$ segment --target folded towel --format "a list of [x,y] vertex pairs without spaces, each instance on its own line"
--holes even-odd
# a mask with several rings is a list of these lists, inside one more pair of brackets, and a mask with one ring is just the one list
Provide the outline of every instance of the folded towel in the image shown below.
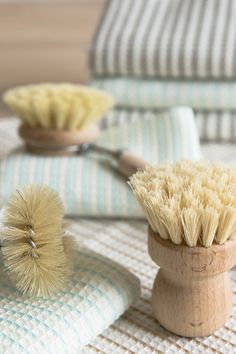
[[[0,161],[0,205],[6,203],[13,191],[17,188],[32,182],[48,184],[58,192],[64,202],[66,214],[73,215],[84,215],[118,217],[143,217],[143,214],[128,185],[126,180],[115,171],[103,156],[88,153],[83,156],[55,157],[34,156],[25,152],[21,147],[12,151]],[[192,110],[188,108],[176,108],[162,113],[153,113],[127,112],[126,116],[131,116],[134,122],[102,131],[98,144],[115,149],[117,148],[126,147],[151,163],[159,163],[165,161],[176,161],[182,159],[197,159],[201,157],[196,127]],[[0,120],[0,151],[2,146],[6,148],[7,144],[17,147],[17,143],[12,144],[11,133],[15,134],[16,123],[14,128],[9,120]],[[114,112],[110,112],[107,118],[114,116]],[[121,118],[124,112],[117,113]]]
[[[231,143],[236,143],[236,111],[207,111],[195,110],[194,113],[197,128],[200,140],[205,143],[206,142]],[[101,128],[107,128],[113,126],[123,125],[125,123],[134,121],[138,119],[145,119],[146,117],[145,110],[139,109],[118,108],[109,114],[104,117],[101,122]],[[164,111],[156,109],[152,110],[150,109],[149,113],[155,114],[159,114]]]
[[215,142],[232,143],[236,142],[236,111],[198,111],[198,109],[195,113],[196,122],[200,138],[202,142]]
[[[79,249],[75,254],[74,272],[71,280],[62,292],[50,298],[40,298],[34,299],[23,296],[14,289],[5,273],[0,269],[0,331],[1,353],[10,354],[24,353],[37,354],[59,353],[64,354],[74,354],[85,345],[93,341],[95,337],[101,333],[123,314],[140,295],[140,287],[138,279],[127,270],[110,259],[86,249]],[[88,238],[91,235],[88,230]]]
[[90,62],[91,71],[93,76],[103,75],[108,76],[121,75],[172,78],[212,78],[216,79],[223,78],[236,78],[236,64],[235,60],[236,40],[236,0],[230,0],[119,0],[109,0],[107,4],[98,31],[91,47]]
[[[174,105],[187,105],[193,107],[197,124],[199,136],[202,141],[207,142],[213,141],[216,142],[236,142],[236,81],[196,81],[164,80],[138,79],[121,77],[119,78],[97,78],[92,80],[91,84],[96,87],[106,90],[114,95],[119,110],[148,110],[159,111]],[[110,120],[105,120],[106,124],[110,124]]]
[[103,78],[91,80],[91,85],[109,92],[114,96],[117,106],[149,109],[154,108],[168,108],[174,106],[178,106],[182,105],[191,107],[198,110],[222,110],[236,110],[236,81],[198,81],[164,80],[138,79],[126,77],[114,78]]

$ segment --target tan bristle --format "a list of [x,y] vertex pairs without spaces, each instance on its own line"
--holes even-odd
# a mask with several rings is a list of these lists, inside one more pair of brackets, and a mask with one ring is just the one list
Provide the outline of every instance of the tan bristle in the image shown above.
[[219,214],[217,210],[210,206],[205,208],[202,212],[201,223],[201,243],[207,247],[211,246],[214,240],[217,230],[219,222]]
[[145,214],[152,229],[164,239],[170,239],[174,244],[186,243],[188,246],[193,247],[199,244],[209,248],[214,243],[222,244],[231,238],[236,238],[236,170],[219,164],[212,164],[206,161],[182,161],[176,164],[165,164],[158,166],[148,166],[131,177],[129,182],[134,193]]
[[63,289],[68,276],[70,272],[70,266],[63,242],[63,229],[62,225],[64,213],[63,205],[57,194],[50,188],[46,186],[30,185],[14,193],[4,211],[2,219],[3,227],[0,233],[0,241],[2,254],[5,268],[16,288],[24,294],[32,296],[50,296]]
[[224,206],[221,211],[219,219],[219,223],[216,236],[216,242],[220,244],[223,244],[226,240],[230,238],[234,230],[234,228],[236,220],[236,209],[229,206]]
[[81,129],[99,119],[113,106],[114,102],[112,96],[102,91],[84,86],[68,84],[38,84],[15,88],[8,91],[3,95],[3,100],[16,115],[25,123],[33,127],[37,127],[49,129],[64,130],[76,130]]
[[199,238],[200,238],[201,228],[201,221],[200,214],[196,208],[192,207],[189,208],[186,208],[182,209],[180,216],[183,227],[183,236],[188,246],[192,247],[196,246]]

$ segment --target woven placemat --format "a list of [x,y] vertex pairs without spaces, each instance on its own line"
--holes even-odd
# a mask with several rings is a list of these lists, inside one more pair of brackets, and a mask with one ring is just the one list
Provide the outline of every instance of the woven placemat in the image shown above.
[[233,280],[233,289],[234,293],[232,314],[227,324],[209,337],[189,339],[176,336],[167,331],[158,324],[153,315],[150,300],[153,281],[158,268],[151,260],[147,251],[147,226],[145,222],[137,221],[121,222],[123,221],[91,220],[72,221],[71,230],[76,236],[81,244],[102,254],[107,256],[125,266],[140,279],[142,287],[142,294],[140,300],[133,306],[117,321],[91,344],[84,349],[83,353],[183,353],[236,353],[236,271],[231,271],[231,276]]

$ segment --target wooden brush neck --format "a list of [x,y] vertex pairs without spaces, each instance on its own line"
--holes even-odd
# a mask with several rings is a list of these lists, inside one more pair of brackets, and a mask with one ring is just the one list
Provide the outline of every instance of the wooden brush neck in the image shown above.
[[27,149],[31,152],[38,153],[42,152],[46,153],[47,150],[50,151],[50,147],[53,149],[57,149],[63,151],[63,147],[74,145],[88,144],[95,141],[99,135],[99,128],[94,124],[92,124],[87,127],[80,130],[67,130],[45,129],[36,127],[32,127],[26,124],[22,124],[19,128],[19,134],[21,138],[25,141]]
[[202,246],[190,247],[184,244],[176,245],[169,240],[163,240],[160,236],[153,232],[149,226],[148,233],[148,247],[149,253],[154,262],[155,262],[161,267],[169,271],[192,277],[196,276],[199,277],[211,276],[217,274],[227,271],[236,265],[236,240],[228,240],[223,245],[213,244],[212,247],[207,248]]

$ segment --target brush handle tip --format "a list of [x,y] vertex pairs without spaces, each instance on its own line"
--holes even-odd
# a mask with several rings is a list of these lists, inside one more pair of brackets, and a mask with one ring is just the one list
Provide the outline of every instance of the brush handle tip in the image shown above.
[[128,178],[130,177],[140,169],[143,169],[148,164],[147,161],[146,161],[140,157],[132,153],[124,151],[120,156],[119,159],[119,169],[122,174],[126,177]]

